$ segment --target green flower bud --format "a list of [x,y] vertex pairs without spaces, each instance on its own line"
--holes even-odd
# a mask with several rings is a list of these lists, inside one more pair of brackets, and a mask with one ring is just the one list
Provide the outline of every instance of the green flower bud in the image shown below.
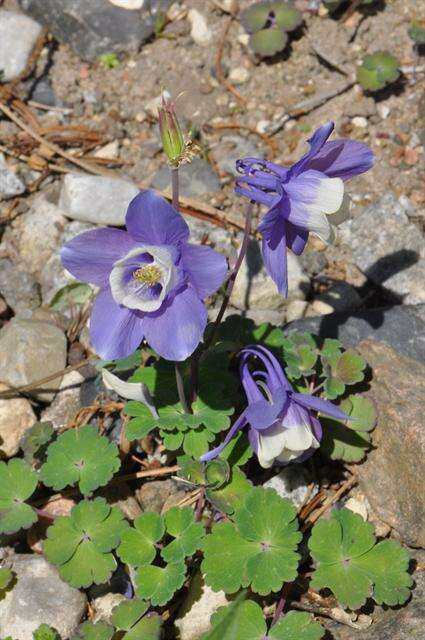
[[162,105],[158,111],[160,134],[164,151],[171,166],[176,167],[180,165],[184,158],[186,146],[182,131],[179,124],[175,111],[175,105],[163,93],[162,100]]

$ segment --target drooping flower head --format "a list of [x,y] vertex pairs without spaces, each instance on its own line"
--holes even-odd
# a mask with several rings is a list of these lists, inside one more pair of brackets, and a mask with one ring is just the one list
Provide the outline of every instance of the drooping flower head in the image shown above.
[[333,130],[334,123],[330,122],[317,129],[309,140],[310,149],[300,160],[290,167],[284,167],[274,163],[254,158],[245,158],[237,161],[236,165],[239,175],[236,180],[236,192],[268,207],[268,211],[258,227],[262,235],[262,252],[266,269],[276,284],[280,293],[286,296],[288,291],[287,264],[287,247],[299,256],[303,251],[311,231],[328,243],[333,237],[333,224],[339,224],[349,216],[349,199],[344,194],[344,181],[364,172],[373,167],[374,155],[367,145],[354,141],[342,139],[327,141]]
[[316,416],[316,411],[344,421],[348,418],[340,409],[328,401],[314,396],[295,392],[287,380],[280,364],[272,353],[260,345],[244,348],[240,355],[240,375],[247,399],[248,405],[229,431],[221,445],[204,455],[201,459],[205,461],[215,458],[241,429],[248,425],[248,435],[251,446],[255,452],[262,467],[269,468],[276,462],[287,463],[295,460],[299,462],[305,459],[319,447],[322,434],[321,424]]
[[63,265],[77,279],[97,285],[101,289],[94,303],[90,321],[91,341],[98,354],[105,359],[123,358],[133,353],[144,338],[164,359],[180,361],[186,359],[201,341],[207,321],[207,311],[203,301],[220,287],[226,274],[227,267],[225,258],[210,248],[188,243],[189,228],[178,212],[166,201],[151,190],[140,192],[131,202],[126,213],[126,231],[108,228],[95,229],[82,233],[64,245],[61,254]]

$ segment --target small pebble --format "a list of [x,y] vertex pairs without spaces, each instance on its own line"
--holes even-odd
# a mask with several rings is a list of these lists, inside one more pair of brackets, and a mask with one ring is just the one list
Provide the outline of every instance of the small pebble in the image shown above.
[[207,21],[205,17],[201,12],[196,9],[191,9],[188,13],[188,19],[191,24],[191,32],[190,34],[195,43],[200,46],[205,47],[210,45],[212,40],[213,35],[211,30],[208,25]]
[[272,123],[268,120],[259,120],[256,126],[256,131],[259,133],[266,133],[271,124]]
[[366,118],[362,116],[357,116],[352,119],[352,122],[355,127],[362,128],[367,128],[368,126],[368,122]]
[[249,70],[244,67],[235,67],[230,71],[229,76],[229,80],[235,85],[240,85],[246,83],[249,79]]

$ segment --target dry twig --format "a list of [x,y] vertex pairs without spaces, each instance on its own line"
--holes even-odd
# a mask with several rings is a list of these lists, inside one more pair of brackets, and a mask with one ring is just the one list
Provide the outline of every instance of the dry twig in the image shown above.
[[217,49],[215,60],[215,64],[217,80],[230,92],[232,93],[241,105],[245,106],[247,101],[245,97],[241,95],[237,89],[233,86],[231,82],[226,79],[224,73],[221,63],[225,42],[233,21],[234,17],[232,14],[227,20]]

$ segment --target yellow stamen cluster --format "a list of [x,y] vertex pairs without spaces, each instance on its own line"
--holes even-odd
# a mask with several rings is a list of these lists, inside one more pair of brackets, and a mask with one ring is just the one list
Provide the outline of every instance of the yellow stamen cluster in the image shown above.
[[157,266],[153,265],[145,265],[133,272],[133,278],[142,283],[150,287],[154,286],[156,284],[160,281],[162,275],[160,270]]

